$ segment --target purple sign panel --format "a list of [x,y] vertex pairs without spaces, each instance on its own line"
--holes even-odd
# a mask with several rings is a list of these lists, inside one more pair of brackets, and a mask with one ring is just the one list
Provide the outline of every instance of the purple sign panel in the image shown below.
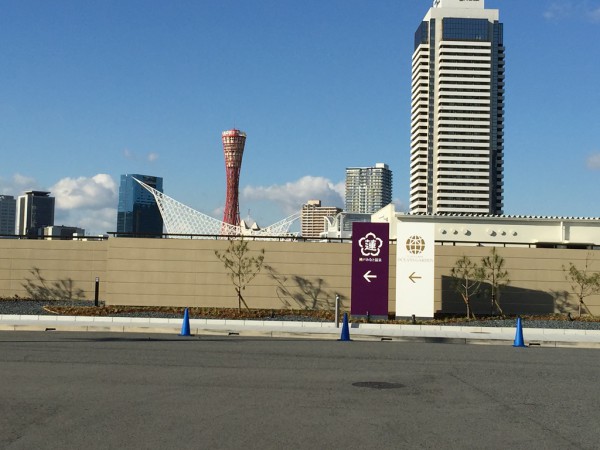
[[352,267],[351,290],[351,315],[356,316],[388,316],[389,253],[389,223],[370,223],[354,222],[352,234]]

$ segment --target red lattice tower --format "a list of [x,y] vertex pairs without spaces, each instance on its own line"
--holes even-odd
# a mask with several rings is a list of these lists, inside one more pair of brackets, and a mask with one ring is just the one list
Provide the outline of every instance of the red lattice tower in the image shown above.
[[223,222],[233,225],[238,226],[240,222],[239,203],[239,179],[246,136],[245,132],[235,129],[222,132],[222,138],[225,161],[226,175],[226,199],[223,220]]

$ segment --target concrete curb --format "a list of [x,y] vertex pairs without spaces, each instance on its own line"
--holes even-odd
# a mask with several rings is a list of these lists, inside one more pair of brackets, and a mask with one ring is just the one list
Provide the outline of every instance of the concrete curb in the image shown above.
[[[350,327],[351,339],[357,341],[425,342],[436,343],[502,345],[512,345],[515,335],[515,328],[497,328],[454,326],[374,324],[352,323]],[[116,317],[0,315],[0,331],[57,331],[179,334],[183,319]],[[328,340],[339,339],[341,331],[334,323],[317,322],[190,319],[190,330],[192,335],[240,336],[272,338],[317,339]],[[525,342],[531,347],[600,348],[600,330],[579,330],[523,328]]]

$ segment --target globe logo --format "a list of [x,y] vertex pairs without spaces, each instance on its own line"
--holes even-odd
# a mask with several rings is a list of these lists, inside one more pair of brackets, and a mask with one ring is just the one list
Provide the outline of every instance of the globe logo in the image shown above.
[[408,252],[414,255],[418,255],[422,253],[425,249],[425,241],[421,236],[413,235],[408,238],[406,242],[406,248]]

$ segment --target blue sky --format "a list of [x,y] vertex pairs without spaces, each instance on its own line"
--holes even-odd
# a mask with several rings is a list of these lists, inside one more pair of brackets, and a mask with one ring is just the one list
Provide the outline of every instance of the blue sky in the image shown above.
[[[57,198],[56,224],[82,226],[91,234],[115,230],[119,176],[125,172],[163,176],[165,193],[193,208],[220,218],[224,203],[225,175],[220,133],[235,126],[248,134],[241,175],[241,214],[266,225],[285,217],[307,200],[316,198],[341,207],[345,167],[387,162],[394,174],[394,200],[400,209],[407,208],[409,187],[410,69],[414,32],[433,1],[429,0],[176,0],[172,1],[0,0],[0,142],[0,194],[18,195],[28,189],[49,189]],[[486,8],[499,8],[506,34],[505,210],[509,214],[597,217],[600,192],[600,0],[486,0]]]

